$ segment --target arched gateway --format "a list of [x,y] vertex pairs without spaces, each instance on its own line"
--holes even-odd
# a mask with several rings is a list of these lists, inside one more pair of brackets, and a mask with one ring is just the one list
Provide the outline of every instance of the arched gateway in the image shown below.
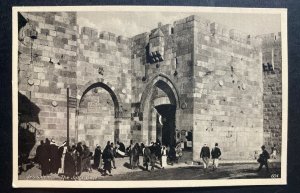
[[140,106],[139,110],[142,117],[142,142],[147,143],[158,140],[162,143],[166,145],[174,145],[176,141],[175,128],[176,130],[176,109],[180,106],[179,102],[180,102],[179,98],[178,91],[173,83],[170,78],[163,74],[158,74],[151,79],[142,94],[141,99]]
[[120,110],[122,107],[120,97],[116,93],[114,87],[107,82],[102,79],[96,79],[85,84],[79,91],[77,97],[76,130],[76,134],[77,141],[85,141],[89,147],[93,147],[97,144],[101,145],[101,147],[104,147],[107,141],[114,142],[118,136],[117,137],[116,132],[119,128],[119,123],[118,119],[120,115]]

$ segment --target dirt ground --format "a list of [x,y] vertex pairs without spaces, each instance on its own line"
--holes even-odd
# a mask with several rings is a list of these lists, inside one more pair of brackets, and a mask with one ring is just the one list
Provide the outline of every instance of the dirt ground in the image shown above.
[[[116,167],[118,168],[112,170],[113,176],[104,176],[97,170],[93,169],[92,172],[83,172],[76,180],[87,180],[91,181],[96,180],[106,180],[110,181],[115,180],[117,181],[122,180],[190,180],[213,179],[239,179],[262,178],[276,178],[280,177],[280,163],[278,162],[269,163],[270,172],[267,172],[264,167],[260,172],[256,172],[259,165],[258,163],[248,163],[220,164],[218,169],[214,170],[210,167],[209,169],[205,170],[203,169],[203,165],[189,165],[185,163],[180,163],[172,165],[174,166],[168,165],[165,169],[161,169],[157,166],[153,171],[143,171],[143,168],[141,166],[133,170],[129,169],[128,158],[116,158]],[[56,174],[51,174],[47,176],[41,176],[41,171],[37,165],[33,165],[33,167],[19,175],[19,180],[66,180]]]

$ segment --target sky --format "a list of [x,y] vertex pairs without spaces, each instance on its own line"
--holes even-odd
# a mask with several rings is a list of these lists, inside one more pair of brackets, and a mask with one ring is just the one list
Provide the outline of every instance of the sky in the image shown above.
[[100,31],[108,31],[116,34],[117,35],[122,35],[127,37],[131,37],[151,30],[157,27],[158,23],[162,21],[162,24],[173,24],[174,21],[182,19],[191,15],[198,15],[202,17],[229,27],[229,29],[236,29],[251,35],[257,35],[280,32],[281,27],[280,22],[280,14],[251,14],[247,13],[243,14],[239,13],[216,13],[182,12],[110,12],[78,12],[78,17],[77,22],[80,27],[86,26],[98,29]]

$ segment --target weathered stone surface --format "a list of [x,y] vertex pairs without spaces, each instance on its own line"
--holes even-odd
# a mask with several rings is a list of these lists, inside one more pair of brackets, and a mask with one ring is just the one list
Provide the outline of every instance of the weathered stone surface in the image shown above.
[[[260,37],[252,37],[246,34],[197,16],[191,16],[174,22],[173,24],[160,25],[151,31],[128,38],[108,32],[99,32],[95,29],[84,27],[79,30],[76,21],[76,13],[48,12],[50,13],[24,13],[23,15],[32,22],[34,29],[38,32],[37,39],[33,40],[28,36],[24,37],[24,42],[19,43],[19,92],[25,95],[40,109],[36,126],[39,131],[36,141],[47,138],[54,138],[59,144],[66,140],[66,115],[67,106],[66,93],[69,86],[71,96],[78,99],[70,110],[70,142],[84,141],[92,150],[97,143],[104,147],[107,141],[121,141],[127,146],[130,140],[147,144],[157,139],[160,126],[155,105],[170,104],[176,106],[174,129],[174,140],[188,142],[188,135],[192,135],[193,159],[199,160],[199,151],[204,142],[212,146],[218,141],[223,152],[223,159],[254,159],[254,152],[258,150],[262,144],[269,146],[275,144],[280,146],[281,136],[281,53],[280,36],[273,34]],[[23,115],[31,122],[30,117]],[[78,110],[75,116],[75,106]]]

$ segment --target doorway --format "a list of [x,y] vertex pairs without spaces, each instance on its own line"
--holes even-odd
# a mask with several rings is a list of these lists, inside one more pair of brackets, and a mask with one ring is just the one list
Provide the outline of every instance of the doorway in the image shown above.
[[156,127],[156,132],[157,138],[163,145],[174,146],[175,146],[176,140],[176,131],[175,133],[176,123],[175,117],[176,109],[176,105],[168,104],[163,104],[161,105],[155,106],[155,110],[156,109],[158,113],[156,121],[157,122]]

